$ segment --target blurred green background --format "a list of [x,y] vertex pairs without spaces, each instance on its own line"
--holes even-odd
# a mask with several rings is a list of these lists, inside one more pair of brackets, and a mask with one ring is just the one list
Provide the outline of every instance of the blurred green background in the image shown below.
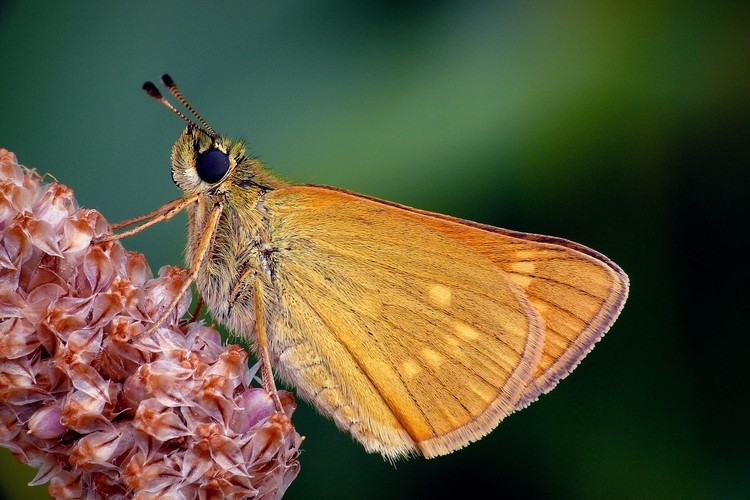
[[[111,222],[142,214],[180,195],[169,176],[169,149],[182,129],[182,122],[142,94],[141,83],[168,71],[214,129],[248,139],[251,149],[285,179],[333,185],[425,209],[519,230],[562,236],[596,248],[620,264],[631,277],[631,296],[617,324],[570,378],[531,407],[507,419],[487,438],[447,457],[390,464],[368,453],[303,403],[293,419],[305,439],[301,473],[285,498],[426,498],[482,491],[499,498],[747,498],[750,494],[747,374],[749,277],[745,242],[750,212],[750,11],[746,4],[622,2],[607,6],[588,2],[549,4],[518,2],[299,2],[271,2],[137,2],[105,7],[102,3],[0,2],[0,145],[15,152],[21,163],[49,173],[75,190],[80,205],[99,209]],[[153,269],[182,261],[186,220],[183,216],[126,240],[126,247],[147,254]],[[8,498],[45,498],[46,488],[24,486],[35,474],[2,450],[1,491]]]

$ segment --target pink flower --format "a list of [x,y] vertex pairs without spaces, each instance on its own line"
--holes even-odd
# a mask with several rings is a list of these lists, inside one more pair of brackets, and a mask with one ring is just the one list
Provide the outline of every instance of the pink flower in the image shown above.
[[191,303],[187,293],[173,315],[149,337],[140,336],[175,295],[187,274],[182,268],[164,267],[154,279],[143,255],[127,251],[117,242],[92,244],[93,239],[109,232],[109,225],[97,211],[78,208],[71,190],[57,183],[43,184],[35,173],[18,166],[13,154],[0,148],[0,445],[10,449],[18,460],[40,469],[32,484],[49,483],[49,492],[53,497],[162,498],[228,497],[280,498],[299,471],[298,451],[302,440],[289,419],[295,406],[291,393],[280,392],[285,414],[276,413],[270,395],[251,385],[255,372],[247,367],[247,352],[235,345],[223,346],[218,331],[200,324],[180,321]]

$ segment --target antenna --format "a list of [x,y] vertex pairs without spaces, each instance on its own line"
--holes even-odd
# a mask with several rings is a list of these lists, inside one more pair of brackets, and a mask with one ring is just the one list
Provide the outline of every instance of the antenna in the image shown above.
[[210,125],[203,119],[182,95],[179,89],[169,74],[163,74],[161,78],[161,82],[178,101],[194,115],[198,120],[213,137],[217,135]]
[[[143,84],[143,90],[151,97],[169,109],[191,126],[196,128],[211,139],[215,139],[217,135],[213,129],[202,119],[179,93],[179,91],[172,80],[168,75],[164,75],[162,81],[172,94],[196,116],[205,127],[205,129],[201,127],[177,109],[163,96],[154,83],[148,81]],[[165,82],[165,78],[172,84],[172,88]]]

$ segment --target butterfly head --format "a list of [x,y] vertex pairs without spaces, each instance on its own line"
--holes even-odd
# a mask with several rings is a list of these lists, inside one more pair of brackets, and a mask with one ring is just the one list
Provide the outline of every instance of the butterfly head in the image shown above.
[[218,135],[210,125],[195,110],[182,95],[170,75],[164,74],[160,80],[167,89],[192,115],[194,119],[187,116],[178,110],[163,96],[154,83],[150,82],[144,83],[143,88],[146,93],[172,111],[187,123],[187,126],[173,147],[171,156],[172,164],[172,180],[187,194],[205,193],[210,195],[228,191],[234,187],[241,190],[252,189],[267,190],[282,186],[283,182],[277,179],[264,170],[257,159],[246,155],[245,143]]
[[246,164],[245,146],[242,141],[236,141],[220,136],[211,136],[189,124],[173,146],[171,155],[172,165],[172,179],[184,192],[191,194],[202,192],[217,192],[224,184],[229,184],[238,166]]
[[187,127],[173,146],[171,157],[172,161],[172,180],[184,191],[190,194],[213,191],[214,192],[231,177],[231,173],[245,157],[245,145],[240,141],[234,141],[218,135],[214,130],[195,110],[183,96],[173,80],[167,73],[160,78],[162,83],[173,96],[192,114],[195,119],[190,118],[178,110],[163,96],[154,83],[150,82],[144,83],[143,88],[147,94],[175,113],[187,123]]

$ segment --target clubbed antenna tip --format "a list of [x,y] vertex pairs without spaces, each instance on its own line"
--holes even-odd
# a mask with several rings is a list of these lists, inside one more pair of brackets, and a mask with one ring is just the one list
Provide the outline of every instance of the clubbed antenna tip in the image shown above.
[[151,97],[155,99],[159,100],[163,99],[163,96],[153,82],[148,81],[143,84],[143,90]]
[[191,127],[198,129],[204,134],[212,139],[216,138],[217,134],[184,98],[181,94],[173,79],[168,74],[164,74],[161,78],[162,82],[172,95],[194,115],[203,127],[200,126],[174,107],[161,93],[153,82],[149,81],[145,82],[142,87],[147,94],[175,113]]
[[172,88],[176,86],[174,81],[171,76],[166,73],[162,75],[161,80],[164,85],[168,88]]

